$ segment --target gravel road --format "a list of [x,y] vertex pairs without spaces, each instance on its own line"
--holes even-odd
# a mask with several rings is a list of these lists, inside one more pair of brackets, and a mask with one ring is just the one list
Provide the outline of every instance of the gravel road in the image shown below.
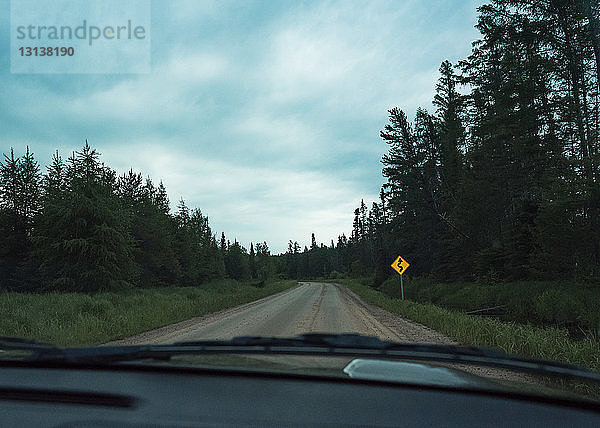
[[359,333],[393,341],[450,344],[455,342],[437,332],[419,324],[406,320],[379,308],[367,304],[346,288],[340,285],[310,282],[302,283],[291,289],[254,302],[170,325],[131,337],[109,343],[111,345],[156,344],[190,340],[213,339],[227,339],[237,336],[291,336],[311,332],[344,333]]
[[[263,336],[286,337],[312,332],[333,333],[356,333],[377,337],[381,339],[409,343],[448,344],[459,344],[439,332],[366,303],[355,294],[342,285],[326,283],[304,282],[293,288],[253,302],[166,326],[137,335],[105,344],[107,345],[164,344],[183,341],[211,339],[218,340],[228,339],[238,336]],[[448,365],[474,374],[498,380],[523,382],[534,384],[539,383],[529,376],[504,370],[455,364]]]

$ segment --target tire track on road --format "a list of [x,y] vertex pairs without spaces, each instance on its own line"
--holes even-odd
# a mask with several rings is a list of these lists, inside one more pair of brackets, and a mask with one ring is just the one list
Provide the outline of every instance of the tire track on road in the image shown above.
[[322,313],[323,302],[326,291],[326,287],[325,284],[321,284],[321,290],[318,298],[315,302],[312,307],[312,314],[311,319],[308,326],[308,332],[314,332],[317,321],[318,316]]

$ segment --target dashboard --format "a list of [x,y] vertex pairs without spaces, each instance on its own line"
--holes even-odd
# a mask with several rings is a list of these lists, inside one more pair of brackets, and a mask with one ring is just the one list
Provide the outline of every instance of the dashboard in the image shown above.
[[374,426],[538,426],[543,427],[562,426],[600,426],[600,411],[592,405],[551,401],[535,401],[524,396],[507,395],[371,381],[298,375],[289,375],[242,371],[134,366],[104,367],[26,367],[22,364],[0,366],[0,426],[98,427],[118,426],[129,427],[153,426],[158,427],[203,426]]

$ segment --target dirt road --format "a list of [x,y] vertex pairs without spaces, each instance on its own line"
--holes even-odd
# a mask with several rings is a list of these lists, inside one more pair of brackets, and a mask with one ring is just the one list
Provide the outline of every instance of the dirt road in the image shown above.
[[[355,333],[379,337],[380,339],[411,343],[458,344],[447,337],[427,327],[400,317],[382,309],[368,304],[345,287],[337,284],[306,282],[288,290],[250,303],[152,330],[135,336],[108,343],[108,345],[162,344],[183,341],[210,339],[229,339],[236,336],[270,336],[287,337],[309,332],[340,333]],[[455,364],[447,365],[454,368],[461,369],[477,375],[499,380],[519,381],[535,384],[535,380],[521,373],[517,374],[503,370]],[[336,358],[332,363],[335,367],[340,364]],[[298,360],[305,361],[307,357],[303,357]],[[341,368],[349,361],[344,361]]]
[[376,336],[382,339],[405,342],[438,343],[448,344],[453,343],[450,339],[422,325],[406,320],[381,309],[367,304],[343,286],[333,284],[315,283],[302,283],[287,291],[244,305],[167,326],[132,337],[109,343],[113,345],[170,343],[180,341],[207,339],[226,339],[238,336],[292,336],[308,332],[353,333]]

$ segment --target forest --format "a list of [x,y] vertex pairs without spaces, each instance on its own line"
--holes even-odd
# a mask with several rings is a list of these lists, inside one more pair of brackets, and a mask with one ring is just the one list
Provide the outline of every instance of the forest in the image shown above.
[[241,280],[254,278],[263,280],[272,274],[272,260],[266,243],[251,244],[249,253],[238,241],[230,242],[222,233],[218,241],[210,228],[208,218],[198,209],[190,209],[182,199],[175,213],[171,213],[166,189],[162,182],[157,186],[151,180],[131,171],[121,176],[100,161],[99,153],[86,142],[82,149],[73,153],[66,161],[57,152],[43,174],[29,149],[19,158],[12,149],[0,166],[0,192],[2,205],[0,229],[2,246],[0,250],[0,283],[3,289],[29,291],[98,291],[137,286],[152,287],[183,285],[197,285],[210,280],[228,277]]
[[354,275],[373,275],[376,286],[392,273],[389,266],[399,253],[412,264],[407,274],[434,278],[439,281],[497,281],[567,279],[586,282],[600,280],[600,5],[592,0],[495,0],[480,8],[477,27],[481,36],[473,45],[471,55],[455,64],[445,61],[441,63],[433,101],[434,113],[420,107],[412,119],[400,108],[389,109],[389,123],[380,133],[389,150],[382,160],[385,182],[379,200],[368,207],[362,202],[355,212],[351,237],[342,236],[328,247],[314,245],[302,251],[292,242],[286,256],[289,275],[326,275],[332,271]]
[[431,112],[423,108],[408,113],[398,107],[388,110],[389,121],[379,136],[388,149],[381,161],[385,181],[378,200],[369,206],[363,202],[355,209],[350,236],[340,235],[335,242],[320,244],[313,233],[309,248],[290,241],[286,253],[272,256],[266,242],[251,243],[249,249],[212,231],[208,219],[198,208],[190,209],[182,199],[174,213],[170,211],[166,187],[132,171],[121,175],[102,163],[98,152],[87,143],[65,160],[57,152],[44,172],[27,147],[19,157],[11,148],[0,164],[0,289],[31,291],[97,291],[117,288],[192,285],[219,278],[246,279],[264,283],[265,278],[371,277],[377,287],[393,274],[390,264],[399,253],[411,263],[409,275],[430,277],[443,282],[567,279],[584,282],[600,281],[600,6],[592,0],[494,0],[480,8],[477,27],[481,37],[473,43],[470,55],[454,64],[442,61]]

